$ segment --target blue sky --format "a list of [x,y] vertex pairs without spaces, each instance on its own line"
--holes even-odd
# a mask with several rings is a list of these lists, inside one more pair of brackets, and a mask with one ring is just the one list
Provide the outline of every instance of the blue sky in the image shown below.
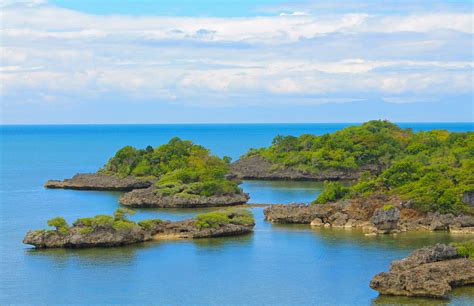
[[26,0],[20,1],[0,0],[2,10],[0,67],[1,121],[6,124],[25,123],[179,123],[264,122],[357,122],[381,118],[397,121],[473,121],[473,1],[352,1],[281,1],[261,0],[219,1],[83,0]]

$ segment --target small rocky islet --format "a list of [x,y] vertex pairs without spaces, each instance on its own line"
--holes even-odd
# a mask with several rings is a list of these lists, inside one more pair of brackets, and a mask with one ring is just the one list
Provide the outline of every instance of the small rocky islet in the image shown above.
[[128,219],[126,215],[134,212],[124,208],[119,208],[113,216],[107,215],[99,215],[94,217],[77,219],[70,227],[62,216],[54,218],[48,221],[48,225],[54,227],[54,230],[33,230],[28,232],[24,238],[23,243],[32,245],[38,248],[75,248],[108,247],[120,246],[153,240],[174,239],[191,239],[243,235],[251,232],[255,224],[252,213],[248,210],[238,209],[230,209],[197,215],[195,218],[179,221],[166,221],[159,219],[152,219],[135,222]]
[[375,290],[384,295],[392,295],[418,297],[447,298],[453,287],[467,286],[474,284],[474,242],[467,242],[453,245],[438,244],[422,248],[415,251],[406,258],[392,262],[389,272],[382,272],[374,276],[370,282],[370,287]]
[[189,141],[184,141],[178,138],[173,138],[168,143],[155,148],[149,146],[145,149],[137,149],[127,146],[119,150],[97,173],[79,174],[63,181],[51,180],[45,183],[46,188],[56,188],[86,190],[98,190],[127,191],[119,200],[120,204],[131,207],[182,208],[217,207],[245,204],[250,197],[237,186],[240,182],[230,171],[230,159],[226,157],[222,159],[216,156],[211,155],[210,151]]
[[[117,152],[98,173],[77,175],[63,181],[48,181],[45,187],[91,190],[108,190],[127,191],[119,199],[120,204],[131,207],[186,208],[232,206],[246,203],[250,197],[238,187],[241,179],[304,180],[326,181],[323,191],[311,204],[271,205],[264,210],[265,220],[275,223],[295,223],[329,227],[362,228],[370,234],[391,234],[406,231],[431,230],[447,230],[454,233],[474,234],[474,132],[458,133],[438,130],[414,132],[386,121],[371,121],[358,126],[352,126],[331,134],[320,135],[277,136],[269,147],[251,150],[231,165],[230,158],[212,156],[208,150],[191,142],[175,138],[161,147],[138,150],[132,147],[125,147]],[[234,211],[234,215],[212,216],[214,226],[198,226],[200,217],[177,222],[150,220],[136,224],[127,223],[128,231],[117,230],[116,220],[109,216],[107,226],[92,227],[78,220],[70,227],[44,231],[30,231],[23,242],[39,247],[84,247],[121,245],[168,237],[177,238],[199,238],[242,234],[252,231],[254,222]],[[452,286],[472,284],[472,261],[457,254],[459,247],[436,245],[416,252],[406,259],[392,265],[390,272],[377,275],[371,283],[371,287],[383,294],[434,297],[445,297]],[[234,222],[243,218],[247,220],[242,224]]]
[[317,227],[361,228],[369,234],[391,234],[409,231],[434,231],[445,230],[455,233],[474,233],[474,216],[463,213],[457,215],[450,213],[444,214],[437,212],[424,212],[413,209],[409,201],[404,201],[395,196],[381,195],[374,195],[367,198],[348,199],[322,205],[316,204],[311,205],[300,204],[272,205],[264,209],[265,220],[273,223],[288,224],[308,224]]

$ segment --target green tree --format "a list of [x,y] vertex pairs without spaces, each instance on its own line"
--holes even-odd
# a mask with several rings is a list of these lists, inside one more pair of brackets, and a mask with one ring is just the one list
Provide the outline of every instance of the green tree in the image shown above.
[[55,227],[55,229],[59,232],[63,234],[68,234],[69,232],[69,226],[66,221],[63,217],[56,217],[47,221],[48,226]]
[[128,219],[128,215],[134,215],[135,213],[136,212],[132,210],[127,208],[118,208],[114,213],[114,217],[115,221],[119,221],[119,220],[123,221],[127,221]]

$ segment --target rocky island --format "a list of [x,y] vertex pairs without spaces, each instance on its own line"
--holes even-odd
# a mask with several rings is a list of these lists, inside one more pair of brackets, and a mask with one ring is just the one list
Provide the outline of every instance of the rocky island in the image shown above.
[[391,123],[384,121],[370,121],[358,126],[351,126],[330,134],[316,135],[305,134],[298,137],[277,135],[268,148],[251,149],[231,166],[232,172],[242,179],[303,180],[356,180],[364,173],[377,174],[381,172],[395,155],[403,150],[404,144],[400,140],[409,136],[412,131],[402,129]]
[[474,234],[474,216],[464,213],[459,214],[432,212],[424,212],[414,209],[409,201],[404,201],[395,196],[381,195],[374,195],[366,198],[349,199],[325,204],[294,204],[272,205],[264,209],[265,220],[273,223],[290,224],[308,224],[317,227],[361,228],[369,234],[386,234],[410,231],[417,231],[426,230],[430,231],[445,230],[458,233]]
[[238,205],[246,203],[250,197],[238,187],[239,180],[230,173],[230,158],[226,157],[222,159],[216,156],[211,155],[210,151],[189,141],[184,141],[178,138],[173,138],[168,143],[155,148],[149,146],[145,149],[139,150],[129,146],[120,149],[96,174],[78,174],[71,178],[63,181],[49,181],[45,184],[45,188],[58,188],[92,190],[107,190],[130,191],[120,198],[120,203],[132,207],[179,207],[183,208]]
[[421,297],[446,298],[453,287],[465,286],[474,284],[474,242],[467,242],[450,246],[442,244],[427,247],[417,250],[404,259],[392,262],[389,272],[382,272],[373,277],[370,283],[370,287],[375,290],[384,295],[393,295]]
[[48,221],[48,225],[54,227],[54,230],[38,230],[28,231],[22,243],[33,245],[37,248],[76,248],[99,247],[111,247],[138,243],[152,240],[173,239],[205,238],[240,235],[251,232],[255,224],[252,213],[242,209],[231,209],[198,215],[194,218],[181,221],[165,221],[157,219],[144,220],[136,223],[128,219],[127,215],[134,212],[125,208],[118,208],[113,216],[101,215],[89,218],[81,218],[75,221],[70,227],[62,216],[54,218]]
[[88,190],[117,191],[130,191],[135,189],[148,188],[153,184],[153,180],[147,179],[141,179],[129,176],[125,177],[121,177],[99,173],[81,173],[73,176],[72,178],[61,181],[57,180],[50,180],[45,183],[45,188],[56,189],[65,189]]
[[[276,171],[281,168],[318,172],[336,168],[343,172],[353,168],[360,178],[348,185],[335,181],[326,181],[323,192],[309,205],[274,205],[265,210],[265,220],[277,223],[303,223],[321,226],[363,227],[377,233],[391,233],[401,231],[425,229],[434,230],[448,230],[468,233],[473,232],[474,225],[472,193],[474,189],[474,133],[470,132],[457,133],[440,130],[414,132],[385,121],[370,121],[360,126],[347,128],[332,134],[320,136],[303,135],[298,138],[277,138],[271,147],[252,151],[244,158],[265,158],[277,164]],[[369,165],[376,167],[368,171],[361,171]]]

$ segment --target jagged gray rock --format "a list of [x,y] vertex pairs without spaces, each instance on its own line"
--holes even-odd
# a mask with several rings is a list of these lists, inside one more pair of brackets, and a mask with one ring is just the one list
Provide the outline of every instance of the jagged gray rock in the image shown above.
[[254,155],[255,156],[244,157],[238,160],[231,165],[231,171],[238,177],[242,179],[259,179],[282,180],[317,180],[321,181],[328,180],[353,180],[358,178],[363,171],[370,171],[375,173],[381,171],[378,167],[370,165],[364,166],[357,170],[343,171],[335,169],[328,169],[323,171],[313,172],[309,172],[289,167],[285,168],[278,167],[260,156]]
[[[295,204],[271,205],[264,209],[265,220],[273,223],[292,224],[311,224],[313,221],[313,226],[321,226],[325,224],[329,226],[350,228],[355,227],[360,227],[372,233],[386,234],[401,231],[434,230],[447,230],[459,233],[469,234],[474,232],[474,216],[463,214],[456,216],[449,214],[430,213],[426,214],[404,206],[402,201],[388,197],[373,196],[369,198],[344,200],[332,203],[308,205],[304,204]],[[385,203],[393,203],[390,208]]]
[[370,283],[370,287],[381,294],[392,295],[413,296],[434,297],[438,298],[443,297],[447,297],[452,287],[468,285],[474,284],[474,261],[464,258],[460,258],[456,251],[455,247],[449,246],[442,244],[423,248],[414,252],[404,259],[392,263],[389,272],[382,272],[373,277]]
[[157,193],[155,187],[151,187],[146,189],[137,189],[122,195],[119,200],[120,204],[131,207],[146,207],[169,208],[184,208],[207,207],[212,207],[227,206],[245,204],[249,199],[249,195],[243,192],[231,194],[208,196],[191,196],[193,197],[176,195],[170,196],[164,196],[159,193]]
[[88,190],[98,190],[121,191],[128,191],[136,189],[147,188],[153,184],[153,181],[149,180],[143,180],[131,177],[120,178],[116,176],[107,175],[99,173],[84,173],[75,175],[71,178],[62,181],[58,180],[50,180],[45,183],[45,188],[58,189],[65,189]]
[[371,217],[371,221],[379,233],[388,233],[398,231],[398,222],[400,218],[400,210],[395,207],[391,206],[387,208],[384,207],[376,209],[372,218]]
[[128,223],[128,226],[115,227],[112,223],[105,223],[98,226],[94,225],[93,227],[87,226],[81,221],[76,222],[65,234],[57,230],[43,230],[29,231],[23,239],[23,243],[32,245],[38,248],[76,248],[99,247],[109,247],[118,246],[142,242],[151,240],[197,238],[207,238],[225,236],[232,236],[245,234],[251,232],[255,224],[253,223],[237,221],[233,222],[232,220],[238,220],[238,213],[232,211],[227,214],[231,218],[229,223],[216,226],[200,227],[196,225],[196,219],[189,219],[181,221],[163,221],[156,219],[146,225],[141,225],[141,223]]

